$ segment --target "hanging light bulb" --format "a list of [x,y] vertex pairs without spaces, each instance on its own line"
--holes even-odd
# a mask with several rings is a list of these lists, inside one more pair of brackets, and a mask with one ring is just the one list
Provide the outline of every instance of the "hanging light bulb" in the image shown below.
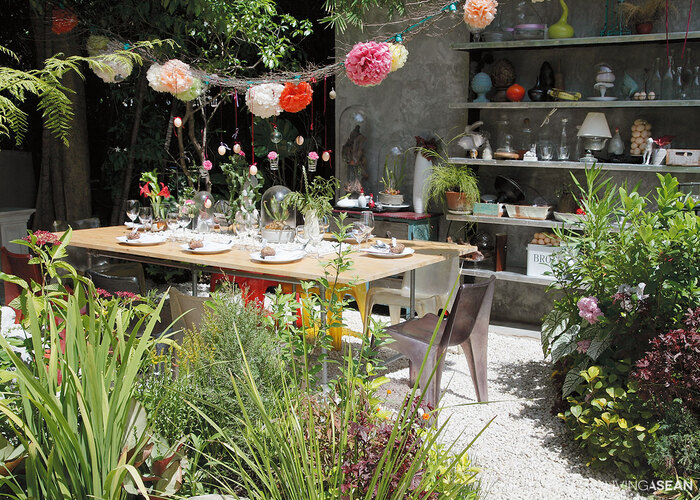
[[299,146],[303,145],[304,141],[304,137],[300,135],[296,138],[296,144]]
[[322,159],[324,162],[328,162],[330,159],[330,151],[324,151],[322,154]]
[[283,136],[282,135],[276,127],[272,131],[270,140],[275,144],[277,144],[282,141]]
[[241,151],[241,147],[239,143],[235,143],[234,147],[233,148],[234,153],[239,154]]
[[333,100],[336,98],[336,92],[333,87],[329,93],[329,97],[332,101]]
[[173,121],[173,125],[177,128],[180,128],[182,125],[182,118],[178,116],[179,117],[175,117]]

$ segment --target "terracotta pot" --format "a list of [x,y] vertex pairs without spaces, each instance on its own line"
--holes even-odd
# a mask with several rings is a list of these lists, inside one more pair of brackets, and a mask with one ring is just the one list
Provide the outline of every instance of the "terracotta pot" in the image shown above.
[[450,210],[462,212],[467,211],[471,211],[473,208],[473,202],[469,201],[464,193],[458,192],[447,191],[445,194],[448,208]]
[[648,22],[644,23],[640,23],[636,24],[635,28],[637,33],[640,34],[648,34],[652,32],[653,24],[654,23]]

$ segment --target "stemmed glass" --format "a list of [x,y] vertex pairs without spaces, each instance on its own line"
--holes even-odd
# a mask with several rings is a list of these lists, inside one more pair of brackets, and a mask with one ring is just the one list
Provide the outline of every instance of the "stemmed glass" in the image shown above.
[[185,228],[191,224],[192,220],[192,215],[190,207],[186,205],[182,205],[179,210],[177,215],[178,219],[178,224],[182,229],[183,239],[185,234]]
[[126,201],[126,215],[130,220],[133,226],[135,221],[139,214],[140,204],[139,200],[131,199]]
[[168,229],[172,232],[170,240],[176,240],[176,233],[179,226],[178,212],[168,212],[167,214],[166,221]]
[[363,211],[361,215],[362,215],[362,222],[366,228],[366,233],[365,235],[368,240],[375,226],[375,222],[373,212],[369,211]]
[[296,228],[296,238],[298,242],[302,245],[303,250],[309,242],[310,238],[306,230],[305,225],[297,225]]
[[141,223],[144,227],[145,230],[150,229],[152,223],[153,217],[153,211],[151,207],[141,207],[139,210],[138,216]]
[[373,213],[370,211],[363,211],[361,215],[360,221],[354,222],[352,227],[351,232],[358,244],[358,251],[362,246],[362,242],[370,236],[375,226]]

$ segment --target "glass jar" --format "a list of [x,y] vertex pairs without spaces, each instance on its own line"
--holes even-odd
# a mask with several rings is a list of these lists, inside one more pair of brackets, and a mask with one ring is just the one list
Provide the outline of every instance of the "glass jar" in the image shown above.
[[271,187],[263,193],[260,212],[261,216],[261,221],[260,230],[262,238],[271,243],[286,243],[292,241],[295,235],[296,221],[296,210],[290,207],[285,207],[283,202],[285,198],[291,191],[285,186],[277,185]]
[[[371,149],[372,127],[366,109],[359,105],[348,106],[341,114],[338,123],[338,134],[341,151],[338,177],[341,181],[341,194],[357,195],[364,184],[370,182],[366,152]],[[374,174],[376,169],[372,169]]]

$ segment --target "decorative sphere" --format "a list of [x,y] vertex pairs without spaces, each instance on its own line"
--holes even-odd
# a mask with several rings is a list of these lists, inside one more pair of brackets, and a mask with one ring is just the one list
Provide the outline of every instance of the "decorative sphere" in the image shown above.
[[329,97],[332,101],[333,100],[336,98],[336,92],[333,87],[329,93]]
[[476,74],[472,80],[472,89],[475,93],[480,94],[486,94],[492,87],[492,81],[490,76],[487,73],[481,72]]
[[240,144],[236,143],[233,148],[233,151],[237,154],[241,152],[241,148]]
[[303,145],[304,141],[304,137],[300,135],[296,138],[296,144],[299,146]]
[[516,102],[520,102],[524,98],[525,92],[525,88],[518,84],[512,84],[506,91],[506,97],[509,101]]
[[176,128],[180,128],[182,125],[182,121],[181,117],[175,117],[173,121],[173,124]]
[[251,176],[255,176],[257,174],[258,170],[257,166],[254,164],[253,164],[249,166],[249,173]]
[[224,145],[220,145],[218,148],[218,154],[222,156],[224,156],[226,153],[226,148]]
[[499,59],[492,67],[490,75],[494,86],[498,88],[505,88],[509,87],[515,83],[515,70],[513,64],[507,59]]
[[270,138],[271,142],[276,143],[274,144],[280,143],[283,137],[281,133],[275,128],[272,133]]
[[326,162],[328,162],[330,159],[330,154],[328,151],[324,151],[322,154],[322,160]]

